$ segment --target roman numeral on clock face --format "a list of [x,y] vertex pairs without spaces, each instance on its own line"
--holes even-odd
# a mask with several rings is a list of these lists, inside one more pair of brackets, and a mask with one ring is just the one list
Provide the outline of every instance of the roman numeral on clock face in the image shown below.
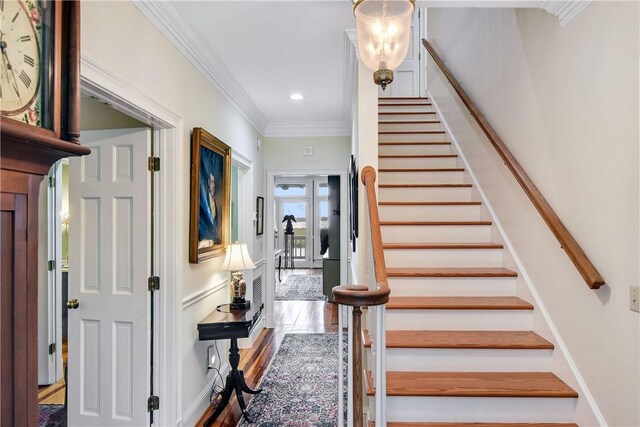
[[34,59],[30,57],[31,56],[25,54],[24,57],[24,62],[32,67],[34,67],[35,63]]
[[28,89],[29,88],[31,83],[32,82],[30,77],[26,74],[24,70],[19,74],[19,77]]
[[21,42],[27,42],[31,40],[31,36],[29,35],[24,35],[26,36],[21,36],[20,39]]

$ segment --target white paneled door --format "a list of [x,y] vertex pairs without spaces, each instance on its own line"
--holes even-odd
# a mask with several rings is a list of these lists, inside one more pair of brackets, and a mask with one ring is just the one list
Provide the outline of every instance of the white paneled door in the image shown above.
[[394,80],[384,91],[379,87],[379,97],[416,97],[420,96],[420,50],[421,46],[419,19],[419,12],[417,8],[413,15],[409,45],[408,51],[405,59],[397,70],[394,71]]
[[147,167],[147,160],[151,142],[151,129],[125,129],[117,130],[83,132],[82,143],[93,151],[83,158],[71,158],[69,164],[69,300],[78,299],[78,308],[69,310],[68,407],[68,425],[101,426],[114,425],[143,426],[148,424],[147,399],[149,394],[148,285],[150,250],[150,174]]

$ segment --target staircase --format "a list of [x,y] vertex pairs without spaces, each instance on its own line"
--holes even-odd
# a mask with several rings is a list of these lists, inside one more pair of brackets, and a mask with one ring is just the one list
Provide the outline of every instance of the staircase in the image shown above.
[[[391,294],[386,311],[386,415],[389,426],[574,426],[577,393],[550,371],[554,344],[532,331],[534,305],[515,296],[518,272],[504,268],[509,255],[499,240],[499,235],[471,180],[429,100],[425,98],[382,98],[379,103],[379,208],[384,253]],[[369,396],[376,396],[370,374],[365,389]],[[371,347],[370,335],[364,330],[364,347]]]

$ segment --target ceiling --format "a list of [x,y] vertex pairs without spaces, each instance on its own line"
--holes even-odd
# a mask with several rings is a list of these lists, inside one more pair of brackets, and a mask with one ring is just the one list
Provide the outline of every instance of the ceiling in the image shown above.
[[[240,0],[230,1],[161,1],[143,0],[134,2],[147,17],[153,22],[226,98],[230,100],[264,136],[349,135],[350,131],[352,81],[354,49],[345,32],[356,28],[350,0],[249,1]],[[446,1],[417,1],[417,7],[545,7],[548,1],[477,1],[450,0]],[[293,101],[288,98],[293,93],[302,93],[305,98],[301,101]],[[576,2],[559,1],[552,3],[562,5]]]

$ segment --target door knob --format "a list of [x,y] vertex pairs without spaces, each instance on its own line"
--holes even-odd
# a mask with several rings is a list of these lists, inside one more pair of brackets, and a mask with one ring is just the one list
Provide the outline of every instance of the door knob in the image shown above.
[[68,300],[66,304],[68,309],[77,309],[79,306],[79,302],[78,300],[74,298],[75,299]]

